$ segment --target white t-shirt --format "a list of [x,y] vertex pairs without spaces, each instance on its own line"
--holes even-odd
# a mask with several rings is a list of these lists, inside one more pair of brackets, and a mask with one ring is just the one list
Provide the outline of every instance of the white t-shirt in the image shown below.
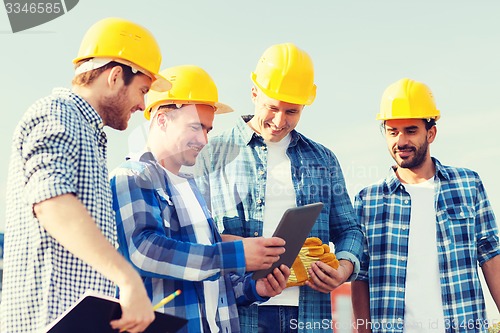
[[[288,208],[296,207],[296,197],[291,174],[291,163],[289,157],[285,154],[291,140],[290,134],[278,142],[270,142],[266,141],[267,149],[267,171],[265,197],[265,203],[263,223],[263,237],[271,237],[280,221],[283,214]],[[291,287],[285,289],[280,295],[273,297],[268,301],[259,305],[275,305],[298,306],[299,298],[299,287]]]
[[406,276],[404,333],[444,332],[444,321],[438,260],[436,233],[435,187],[433,178],[418,184],[404,184],[406,190],[411,196],[411,213],[409,229],[409,239]]
[[[173,195],[172,199],[175,205],[180,205],[186,207],[191,207],[188,211],[190,223],[193,225],[197,242],[201,244],[209,245],[213,243],[211,232],[206,217],[187,180],[184,178],[174,174],[165,169],[172,185],[173,185],[172,192],[176,191],[178,195]],[[210,326],[210,332],[219,332],[219,329],[216,323],[216,317],[218,309],[219,282],[217,281],[204,281],[205,311],[206,309],[207,320]],[[182,203],[175,202],[182,199]]]

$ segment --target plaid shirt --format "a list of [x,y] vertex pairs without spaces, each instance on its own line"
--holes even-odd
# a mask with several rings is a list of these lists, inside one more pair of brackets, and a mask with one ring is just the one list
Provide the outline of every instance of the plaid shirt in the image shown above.
[[[202,151],[197,161],[198,184],[206,199],[211,201],[212,214],[223,233],[249,237],[262,236],[266,181],[267,147],[261,136],[257,135],[241,118],[237,126],[209,140],[209,144]],[[359,267],[359,262],[362,252],[362,233],[356,218],[348,195],[340,166],[334,154],[328,149],[292,130],[292,139],[286,152],[291,162],[293,184],[295,189],[297,206],[322,201],[325,205],[309,236],[317,236],[325,243],[332,241],[335,245],[336,254],[339,259],[344,259],[352,261],[356,269],[351,278],[355,278]],[[314,327],[330,325],[331,315],[330,295],[314,291],[308,287],[300,287],[298,324]],[[258,326],[257,305],[238,307],[243,332],[257,332]]]
[[115,243],[116,234],[106,162],[106,149],[107,141],[100,116],[87,102],[67,89],[55,89],[52,95],[38,101],[25,113],[14,133],[8,179],[3,286],[1,317],[1,331],[5,333],[18,332],[37,332],[69,307],[88,289],[112,296],[115,292],[114,284],[69,252],[43,229],[33,213],[33,205],[62,194],[73,193],[81,200],[105,236],[111,243]]
[[[175,198],[178,194],[172,190],[166,172],[157,162],[151,152],[144,152],[130,159],[113,171],[111,181],[113,197],[113,206],[116,212],[119,250],[134,266],[142,276],[148,295],[155,304],[179,288],[183,293],[161,309],[165,312],[188,319],[188,323],[181,332],[210,332],[206,318],[203,285],[204,280],[219,281],[218,313],[216,320],[221,332],[240,332],[236,302],[243,304],[266,300],[256,294],[255,283],[248,275],[244,277],[245,265],[243,245],[242,241],[230,242],[222,242],[220,236],[194,180],[186,175],[180,175],[186,177],[204,213],[214,241],[212,245],[198,244],[193,226],[190,222],[187,211],[190,207],[177,206],[173,204],[184,202]],[[231,273],[238,273],[243,278]]]
[[[477,269],[477,263],[482,264],[500,253],[498,232],[493,212],[478,174],[470,170],[440,165],[439,161],[433,158],[436,168],[435,184],[437,191],[435,197],[438,258],[446,332],[485,332],[486,316],[483,295]],[[355,209],[364,229],[367,239],[358,280],[368,281],[370,286],[370,298],[371,320],[378,325],[385,322],[392,328],[390,332],[402,332],[405,307],[405,292],[406,260],[408,248],[411,199],[392,168],[389,176],[380,182],[362,190],[355,199]],[[390,331],[382,327],[381,331],[374,328],[373,332],[385,332]]]

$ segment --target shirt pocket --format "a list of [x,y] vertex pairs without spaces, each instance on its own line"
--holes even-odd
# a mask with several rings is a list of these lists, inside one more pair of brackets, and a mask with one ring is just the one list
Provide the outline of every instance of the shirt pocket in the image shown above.
[[319,165],[310,165],[301,169],[301,190],[306,199],[306,203],[311,203],[320,201],[325,202],[329,202],[331,197],[332,187],[330,174],[328,169],[323,166]]
[[459,205],[455,206],[450,206],[446,208],[444,215],[448,221],[447,226],[447,233],[451,241],[457,246],[473,246],[475,242],[475,230],[474,226],[475,216],[475,211],[472,207]]

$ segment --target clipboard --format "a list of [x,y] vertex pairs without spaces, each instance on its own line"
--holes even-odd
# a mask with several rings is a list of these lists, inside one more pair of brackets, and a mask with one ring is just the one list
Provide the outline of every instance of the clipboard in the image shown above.
[[[87,333],[91,332],[108,333],[115,333],[118,331],[113,329],[108,322],[121,317],[121,308],[118,299],[108,296],[104,296],[92,291],[87,291],[76,303],[63,313],[55,320],[45,328],[44,333]],[[143,333],[175,333],[187,323],[187,319],[159,312],[155,312],[155,319]]]
[[285,253],[281,255],[279,260],[272,265],[271,268],[263,270],[255,271],[252,278],[255,280],[265,277],[274,270],[274,268],[278,267],[282,264],[291,267],[307,237],[310,233],[323,207],[323,203],[321,202],[320,202],[292,208],[286,210],[281,219],[273,234],[273,236],[279,237],[285,240]]

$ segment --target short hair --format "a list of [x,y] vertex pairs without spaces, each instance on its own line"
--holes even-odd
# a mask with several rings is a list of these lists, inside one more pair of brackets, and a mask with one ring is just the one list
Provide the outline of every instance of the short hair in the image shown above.
[[[421,119],[424,123],[426,131],[430,130],[432,127],[436,126],[436,120],[433,118],[429,118],[427,119]],[[383,134],[385,130],[386,121],[388,120],[384,120],[381,124],[381,130]]]
[[[127,87],[131,83],[134,77],[135,73],[133,72],[131,67],[117,62],[116,61],[112,61],[107,64],[103,66],[80,74],[75,76],[72,81],[73,85],[85,86],[90,84],[105,71],[110,68],[112,68],[116,66],[120,66],[123,70],[123,77],[124,83]],[[75,69],[76,68],[86,61],[87,59],[79,62],[75,65]]]
[[426,130],[428,131],[429,130],[433,127],[436,126],[436,120],[432,118],[428,118],[430,119],[421,119],[424,121]]
[[160,105],[155,112],[154,115],[151,116],[150,120],[149,131],[152,128],[156,118],[161,114],[163,114],[169,119],[174,119],[178,114],[181,110],[179,108],[183,106],[178,107],[176,104],[163,104],[165,105]]

